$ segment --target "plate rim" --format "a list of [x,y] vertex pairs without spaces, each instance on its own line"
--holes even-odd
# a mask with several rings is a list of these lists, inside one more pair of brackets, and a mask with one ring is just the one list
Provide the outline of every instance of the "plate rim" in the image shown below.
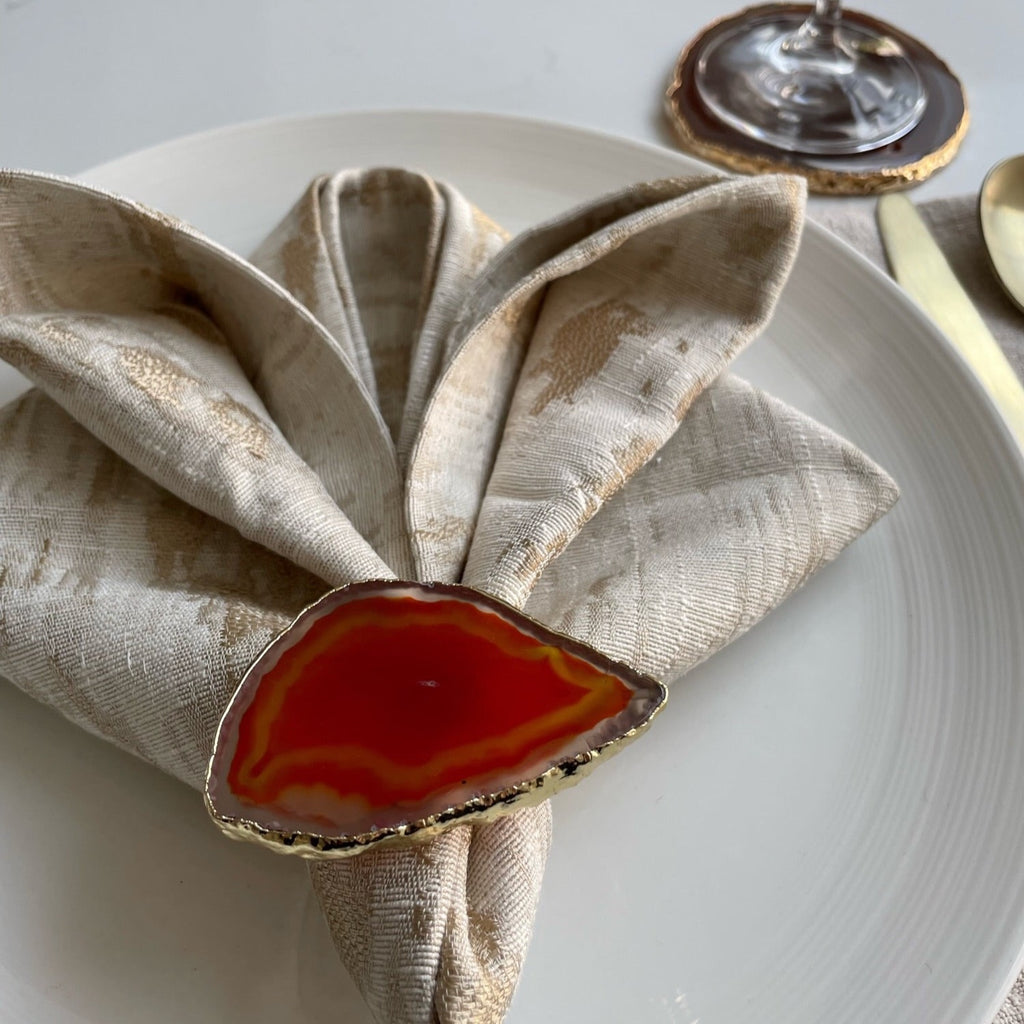
[[[344,122],[433,118],[464,123],[469,131],[474,123],[504,124],[522,129],[577,137],[615,147],[624,153],[631,152],[679,162],[681,173],[704,173],[730,177],[740,176],[668,146],[619,134],[604,129],[541,117],[445,107],[374,107],[307,114],[284,114],[232,122],[175,136],[131,150],[71,174],[71,180],[93,186],[93,179],[137,159],[149,159],[182,146],[201,145],[208,141],[302,126],[340,127]],[[957,348],[926,313],[893,279],[851,244],[815,220],[811,209],[804,226],[804,239],[830,249],[874,287],[882,290],[937,347],[937,355],[968,389],[970,403],[981,411],[998,437],[1000,465],[1011,470],[1018,483],[1024,488],[1024,451],[990,394]],[[1002,973],[1002,981],[977,1024],[987,1024],[996,1015],[1024,967],[1024,942],[1002,971],[994,963],[988,975],[993,979]],[[1024,521],[1024,506],[1017,511],[1017,517]]]
[[[681,166],[692,165],[694,171],[734,178],[750,177],[711,164],[694,155],[650,141],[628,137],[604,129],[535,116],[442,107],[380,107],[343,110],[310,114],[283,114],[243,120],[180,134],[150,145],[135,148],[115,157],[87,167],[71,175],[72,180],[91,185],[93,176],[102,176],[115,168],[136,159],[155,157],[162,151],[245,133],[258,134],[287,127],[326,125],[345,121],[411,118],[437,118],[450,121],[500,123],[525,129],[573,135],[645,154],[679,161]],[[953,362],[975,398],[991,413],[1024,485],[1024,449],[992,397],[957,347],[918,303],[877,265],[845,239],[814,219],[814,210],[808,210],[803,229],[802,246],[809,235],[816,243],[833,249],[902,306],[932,338]],[[1024,952],[1022,948],[1021,960],[1024,967]]]

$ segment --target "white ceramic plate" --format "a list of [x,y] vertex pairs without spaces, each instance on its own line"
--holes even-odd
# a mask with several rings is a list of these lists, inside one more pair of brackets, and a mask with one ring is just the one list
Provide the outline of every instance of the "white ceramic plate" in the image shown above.
[[[833,238],[811,226],[771,331],[741,358],[739,371],[849,436],[891,471],[904,491],[896,510],[754,631],[678,684],[659,727],[593,780],[555,799],[556,834],[532,949],[509,1020],[708,1024],[858,1022],[987,1023],[1014,976],[1024,942],[1024,698],[1024,469],[1009,436],[956,355],[895,287]],[[30,1022],[175,1022],[369,1020],[333,954],[299,864],[223,840],[208,822],[199,796],[71,727],[7,686],[0,688],[0,1019]],[[382,163],[413,165],[450,181],[513,230],[628,181],[691,171],[696,165],[675,153],[555,125],[476,115],[371,113],[257,124],[186,138],[107,164],[83,177],[183,217],[244,254],[263,236],[317,171]],[[0,383],[11,394],[16,378],[7,370]]]

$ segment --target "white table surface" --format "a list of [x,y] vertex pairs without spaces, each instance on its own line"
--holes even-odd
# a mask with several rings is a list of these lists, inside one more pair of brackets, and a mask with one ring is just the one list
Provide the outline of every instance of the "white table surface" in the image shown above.
[[[664,90],[679,49],[704,25],[734,8],[711,0],[634,0],[613,4],[607,0],[517,0],[512,4],[483,0],[393,0],[389,2],[330,0],[95,0],[0,0],[0,165],[69,174],[172,137],[242,121],[285,115],[388,108],[438,108],[524,115],[595,128],[650,143],[674,146],[661,106]],[[946,5],[930,0],[870,0],[853,5],[915,34],[947,61],[965,84],[971,113],[971,130],[953,163],[914,191],[915,200],[975,192],[987,168],[1004,156],[1024,151],[1024,4],[1018,0],[976,0]],[[813,199],[812,213],[874,201]]]
[[[335,0],[93,0],[0,0],[0,165],[69,174],[168,138],[235,122],[275,116],[377,108],[440,108],[510,113],[561,121],[670,146],[673,140],[662,113],[661,98],[678,50],[707,22],[730,11],[731,6],[706,0],[635,0],[614,4],[605,0],[516,0],[515,4],[480,0],[396,0],[386,3]],[[873,0],[856,6],[917,35],[946,60],[966,85],[973,123],[955,162],[915,191],[920,199],[975,190],[988,167],[1000,157],[1024,150],[1024,60],[1024,5],[1016,0],[983,0],[945,5],[929,0]]]

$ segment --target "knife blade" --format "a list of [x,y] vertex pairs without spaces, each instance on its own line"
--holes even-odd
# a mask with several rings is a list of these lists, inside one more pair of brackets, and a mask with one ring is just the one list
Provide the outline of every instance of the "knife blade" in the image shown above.
[[964,358],[987,390],[1019,444],[1024,448],[1024,386],[949,265],[944,255],[911,201],[901,194],[890,194],[881,198],[877,204],[876,215],[882,240],[894,277],[907,292],[930,316]]

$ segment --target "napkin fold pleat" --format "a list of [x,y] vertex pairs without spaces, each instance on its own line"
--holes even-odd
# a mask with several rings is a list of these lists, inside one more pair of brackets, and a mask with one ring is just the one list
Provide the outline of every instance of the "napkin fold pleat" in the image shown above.
[[559,276],[548,285],[518,381],[473,535],[466,573],[476,584],[513,603],[521,603],[542,572],[602,506],[669,440],[693,400],[767,323],[797,250],[804,190],[790,179],[777,177],[756,181],[731,181],[681,188],[681,194],[612,224],[577,245],[592,261]]
[[420,427],[424,407],[448,354],[446,346],[465,293],[486,263],[506,242],[509,235],[452,188],[420,174],[392,167],[319,176],[254,254],[253,263],[274,278],[310,310],[349,355],[367,389],[380,406],[403,466]]
[[254,657],[324,586],[319,580],[170,493],[125,461],[38,390],[32,390],[0,412],[0,673],[86,729],[139,756],[194,787],[202,787],[216,726],[231,694]]
[[[773,308],[798,246],[804,190],[795,178],[773,177],[755,182],[680,178],[617,194],[558,218],[509,243],[469,294],[454,333],[460,340],[426,413],[410,465],[407,514],[419,567],[431,578],[458,574],[467,563],[469,537],[477,548],[472,571],[474,582],[520,604],[546,563],[673,431],[688,402],[761,328]],[[510,564],[486,582],[480,566],[499,557],[493,549],[496,526]],[[488,487],[488,509],[477,522]],[[528,493],[533,504],[528,511],[521,505]],[[505,458],[496,467],[499,445]],[[458,393],[458,405],[444,399]]]
[[[9,173],[0,183],[3,221],[11,226],[0,234],[0,257],[5,271],[0,290],[0,312],[7,322],[0,354],[123,456],[183,498],[269,546],[290,533],[278,519],[294,500],[310,517],[311,553],[323,542],[333,553],[314,554],[309,570],[338,581],[374,564],[371,575],[409,569],[409,550],[401,514],[401,483],[394,451],[379,414],[340,347],[295,300],[239,259],[165,215],[72,183]],[[346,443],[339,446],[333,424],[340,408],[345,408]]]
[[[160,214],[81,186],[33,175],[6,174],[0,186],[0,352],[41,387],[0,413],[0,672],[74,720],[194,785],[200,784],[219,716],[249,661],[325,585],[392,575],[464,583],[489,591],[639,668],[674,677],[750,626],[883,513],[897,496],[886,474],[841,438],[723,371],[769,319],[792,262],[802,225],[803,189],[796,179],[681,179],[637,185],[573,210],[512,240],[451,187],[398,168],[318,177],[255,254],[262,272]],[[428,842],[374,849],[349,860],[311,863],[310,876],[336,947],[376,1019],[387,1024],[499,1024],[523,968],[551,837],[551,808],[545,802],[485,825],[455,827]]]
[[853,445],[776,399],[727,373],[697,398],[675,434],[623,489],[604,505],[592,522],[542,574],[525,607],[528,613],[656,677],[672,681],[743,633],[884,514],[898,498],[894,483]]
[[397,441],[410,374],[409,339],[418,337],[425,303],[431,292],[444,214],[444,203],[432,181],[425,177],[379,170],[343,173],[326,182],[321,197],[325,235],[339,290],[349,317],[349,327],[372,374],[369,383],[393,439]]
[[526,957],[551,838],[550,803],[523,809],[485,826],[459,826],[422,845],[372,852],[349,861],[310,864],[311,877],[342,960],[351,969],[376,1020],[428,1024],[436,1022],[501,1022],[512,997]]
[[85,424],[97,437],[186,502],[237,528],[241,533],[337,585],[363,576],[390,576],[390,571],[332,500],[319,479],[284,440],[236,364],[232,381],[224,380],[224,348],[203,339],[175,319],[162,314],[124,315],[57,313],[9,316],[0,352]]
[[328,238],[338,234],[336,203],[332,204],[331,176],[321,175],[314,179],[289,212],[252,255],[251,262],[275,280],[312,314],[338,344],[373,403],[378,403],[372,360],[354,312],[352,288],[343,259],[338,262],[328,244]]

